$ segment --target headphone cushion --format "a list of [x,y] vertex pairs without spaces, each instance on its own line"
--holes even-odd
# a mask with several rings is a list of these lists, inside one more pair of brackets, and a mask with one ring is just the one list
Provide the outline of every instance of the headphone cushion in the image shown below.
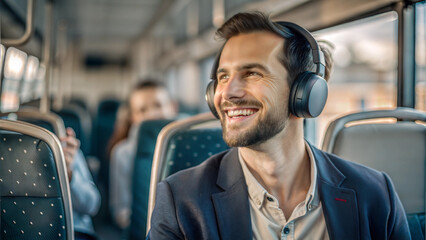
[[215,117],[219,119],[219,116],[217,112],[214,104],[215,86],[216,81],[210,81],[206,89],[206,91],[205,98],[207,103],[210,110],[213,114]]
[[317,117],[322,111],[325,105],[327,99],[328,91],[327,82],[321,77],[312,72],[302,72],[296,79],[292,86],[290,93],[289,107],[292,114],[298,117],[308,118]]

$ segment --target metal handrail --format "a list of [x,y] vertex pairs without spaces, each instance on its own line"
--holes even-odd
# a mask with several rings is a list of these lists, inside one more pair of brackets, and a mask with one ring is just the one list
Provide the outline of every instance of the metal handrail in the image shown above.
[[334,145],[337,134],[342,130],[347,123],[351,122],[371,119],[390,118],[395,118],[402,121],[421,121],[426,122],[426,113],[410,108],[401,107],[391,110],[383,110],[369,111],[350,114],[339,118],[333,121],[328,127],[323,141],[322,150],[329,152],[331,152]]
[[27,0],[27,7],[26,28],[24,33],[20,38],[16,39],[1,39],[2,44],[3,44],[9,47],[12,46],[19,46],[23,45],[28,42],[32,35],[34,31],[34,11],[35,9],[34,4],[34,0]]
[[47,113],[43,113],[41,112],[37,109],[27,108],[23,108],[18,111],[14,112],[0,113],[0,117],[4,117],[9,115],[10,114],[16,114],[18,120],[26,122],[22,119],[27,119],[40,120],[44,121],[52,125],[54,133],[55,134],[60,138],[64,137],[66,136],[66,132],[64,123],[61,117],[51,112]]

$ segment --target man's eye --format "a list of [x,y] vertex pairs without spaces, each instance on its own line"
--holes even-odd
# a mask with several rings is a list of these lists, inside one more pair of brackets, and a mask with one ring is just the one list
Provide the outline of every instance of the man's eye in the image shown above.
[[229,79],[229,75],[225,74],[222,74],[218,76],[218,79],[219,81]]
[[262,75],[256,72],[248,72],[247,71],[246,76],[253,77],[259,77]]

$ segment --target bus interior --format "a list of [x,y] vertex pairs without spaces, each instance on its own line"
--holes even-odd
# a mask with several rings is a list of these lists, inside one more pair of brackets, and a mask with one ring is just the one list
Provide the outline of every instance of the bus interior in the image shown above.
[[[257,11],[268,13],[273,20],[295,22],[312,32],[316,39],[330,45],[333,49],[334,65],[328,85],[328,102],[319,118],[304,119],[305,138],[317,147],[356,162],[363,155],[361,163],[386,172],[392,177],[409,219],[410,229],[413,239],[425,239],[426,183],[426,1],[417,0],[161,0],[1,0],[0,5],[0,94],[0,134],[5,139],[15,139],[13,132],[23,135],[18,142],[45,141],[55,154],[50,161],[59,171],[52,176],[61,182],[46,189],[48,195],[64,193],[57,203],[63,207],[57,235],[66,239],[73,239],[69,189],[62,150],[57,140],[66,136],[66,127],[72,127],[80,144],[80,148],[100,195],[100,209],[92,218],[98,239],[144,239],[149,227],[149,219],[155,199],[155,184],[176,171],[196,165],[213,154],[228,148],[221,140],[220,124],[210,114],[205,98],[206,88],[210,81],[210,72],[216,56],[224,43],[215,36],[215,31],[228,19],[238,12]],[[126,228],[122,229],[114,223],[110,208],[110,157],[107,149],[120,108],[127,100],[133,86],[143,79],[154,79],[164,84],[178,106],[179,116],[169,121],[144,122],[138,132],[139,139],[144,139],[144,145],[138,144],[132,173],[133,213]],[[17,200],[11,199],[11,192],[21,193],[19,180],[10,174],[15,168],[4,164],[3,159],[13,146],[0,139],[0,189],[1,239],[13,239],[33,230],[14,229],[9,210]],[[193,162],[178,162],[181,153],[171,151],[178,146],[178,138],[197,151]],[[401,161],[389,162],[368,162],[369,147],[383,150],[373,153],[374,158],[381,154],[393,156]],[[367,128],[372,124],[391,126],[396,132],[372,135],[378,128]],[[407,129],[406,123],[414,124],[415,132],[404,135]],[[35,231],[34,239],[46,239],[43,231]],[[213,144],[200,140],[207,133]],[[47,222],[37,225],[42,229],[49,227]],[[43,156],[34,152],[34,161]],[[134,174],[148,176],[139,180]],[[417,224],[420,230],[412,228],[412,224]],[[140,211],[139,203],[145,206]]]

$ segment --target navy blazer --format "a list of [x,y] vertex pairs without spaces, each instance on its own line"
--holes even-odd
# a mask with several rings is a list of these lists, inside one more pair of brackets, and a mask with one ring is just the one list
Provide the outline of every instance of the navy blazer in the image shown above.
[[[241,166],[238,159],[238,150],[234,148],[225,152],[213,156],[200,165],[174,174],[158,184],[155,207],[153,212],[150,232],[147,239],[159,240],[182,239],[218,239],[229,240],[242,239],[247,240],[252,238],[251,222],[247,187]],[[317,181],[326,224],[330,239],[396,239],[400,240],[411,239],[406,217],[404,210],[390,179],[386,174],[355,163],[343,160],[336,156],[311,147],[317,165],[318,173]]]

